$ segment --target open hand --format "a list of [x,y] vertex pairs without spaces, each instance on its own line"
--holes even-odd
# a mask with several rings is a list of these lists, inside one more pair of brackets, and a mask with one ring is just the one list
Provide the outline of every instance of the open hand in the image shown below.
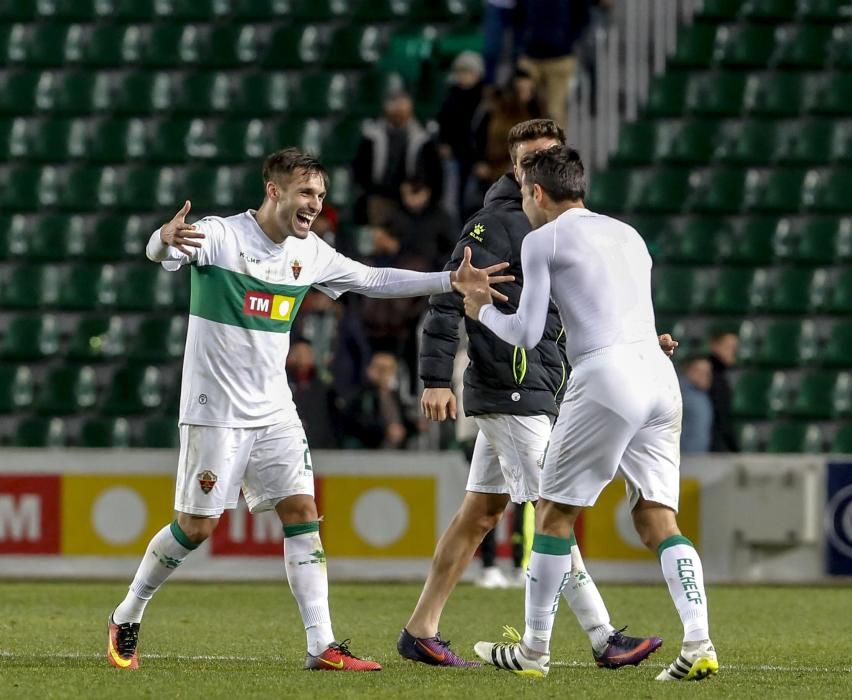
[[473,267],[471,263],[472,252],[470,246],[465,246],[462,264],[451,274],[451,281],[454,289],[465,296],[478,290],[487,289],[491,297],[500,301],[508,301],[507,297],[493,289],[491,285],[515,281],[514,275],[498,275],[498,273],[510,266],[508,262],[499,263],[483,269]]
[[201,248],[201,243],[196,240],[205,238],[204,234],[197,231],[194,225],[185,223],[185,219],[191,209],[191,203],[188,199],[183,206],[169,222],[160,228],[160,238],[165,245],[173,246],[189,257],[193,254],[192,248]]

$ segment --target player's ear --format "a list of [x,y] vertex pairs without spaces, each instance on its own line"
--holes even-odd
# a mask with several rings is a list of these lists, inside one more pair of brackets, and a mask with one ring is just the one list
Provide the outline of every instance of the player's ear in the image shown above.
[[265,182],[265,191],[266,197],[273,200],[277,200],[280,195],[280,190],[276,184],[271,181]]
[[537,205],[541,206],[543,202],[544,196],[544,192],[539,184],[533,184],[533,196],[535,201]]

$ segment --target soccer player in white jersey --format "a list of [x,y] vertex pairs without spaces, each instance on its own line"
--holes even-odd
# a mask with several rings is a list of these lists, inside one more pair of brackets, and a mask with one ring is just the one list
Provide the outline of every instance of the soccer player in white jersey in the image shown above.
[[477,642],[475,652],[486,662],[522,675],[543,676],[548,673],[551,633],[562,590],[571,573],[570,535],[582,509],[593,505],[605,486],[618,474],[625,478],[635,527],[644,544],[657,553],[673,601],[683,624],[684,636],[680,656],[657,676],[658,680],[698,680],[717,673],[718,663],[710,637],[702,564],[693,544],[679,531],[676,519],[679,496],[679,439],[682,409],[678,381],[671,363],[659,347],[651,298],[651,260],[642,238],[630,225],[586,210],[583,165],[577,152],[564,145],[526,155],[521,162],[523,209],[536,229],[524,239],[521,256],[524,284],[517,313],[505,316],[494,307],[486,288],[457,282],[456,289],[465,293],[465,311],[507,342],[529,348],[540,342],[551,297],[557,306],[566,332],[566,349],[573,371],[552,434],[542,470],[533,549],[527,573],[524,635],[509,631],[510,643]]
[[345,642],[335,641],[329,612],[326,559],[320,537],[310,452],[284,373],[290,327],[308,290],[313,287],[335,299],[348,290],[376,297],[406,297],[448,292],[453,281],[484,286],[513,280],[511,275],[497,275],[506,263],[479,270],[471,266],[469,253],[457,272],[424,273],[390,268],[371,268],[341,255],[311,232],[311,224],[322,208],[328,185],[328,174],[317,160],[292,148],[271,154],[263,165],[264,199],[260,208],[225,218],[209,217],[188,225],[189,200],[173,219],[151,235],[146,255],[169,271],[191,266],[191,302],[182,381],[179,423],[181,444],[175,494],[176,520],[159,531],[150,542],[124,600],[114,610],[109,619],[107,657],[113,666],[130,670],[138,667],[137,642],[143,611],[153,595],[185,558],[212,534],[224,510],[236,508],[241,487],[250,511],[275,510],[283,526],[285,569],[305,627],[308,642],[304,668],[318,670],[380,671],[380,664],[353,656]]

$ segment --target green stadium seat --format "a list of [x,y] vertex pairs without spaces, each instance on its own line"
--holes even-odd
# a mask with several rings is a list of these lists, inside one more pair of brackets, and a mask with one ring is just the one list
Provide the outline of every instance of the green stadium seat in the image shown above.
[[726,26],[720,27],[717,33],[717,40],[714,58],[722,68],[755,68],[762,67],[767,65],[773,53],[775,43],[774,32],[771,27],[745,24],[730,27]]
[[16,430],[12,438],[12,444],[17,447],[28,447],[55,448],[64,447],[67,443],[67,435],[65,423],[60,417],[30,417],[22,420],[17,424]]
[[351,79],[345,73],[326,71],[307,71],[300,75],[297,84],[295,78],[291,87],[291,108],[292,114],[299,117],[318,116],[325,116],[331,113],[338,113],[353,106],[350,102],[350,98],[361,99],[360,95],[351,89]]
[[837,115],[848,115],[850,111],[848,96],[852,90],[852,72],[846,73],[832,73],[824,72],[813,75],[808,81],[805,106],[808,112],[816,114]]
[[725,222],[719,219],[690,217],[683,219],[669,219],[668,224],[660,237],[660,245],[661,259],[669,263],[684,264],[706,264],[714,260],[719,235],[725,228]]
[[814,274],[812,270],[808,269],[789,268],[780,270],[776,273],[763,307],[766,311],[776,314],[804,314],[810,309],[811,301],[811,290]]
[[693,74],[688,83],[685,100],[686,104],[686,109],[690,114],[714,116],[718,117],[738,115],[742,109],[746,80],[744,74],[733,72],[707,72]]
[[831,28],[817,25],[802,24],[797,26],[781,26],[776,32],[777,49],[772,62],[780,68],[813,69],[822,68],[828,61],[828,52],[831,35]]
[[843,454],[852,454],[852,425],[848,424],[841,424],[838,429],[831,443],[830,450],[832,453]]
[[327,52],[323,62],[325,66],[335,69],[351,68],[363,68],[377,63],[381,57],[386,41],[383,31],[379,25],[367,25],[356,27],[349,25],[338,28],[329,38],[329,45],[334,49]]
[[208,157],[212,160],[229,163],[243,163],[247,161],[260,159],[266,155],[268,151],[267,123],[259,118],[251,120],[223,120],[208,132],[209,140],[203,145],[208,151]]
[[[631,208],[638,212],[651,213],[662,213],[677,212],[681,210],[689,188],[689,177],[688,172],[678,168],[658,168],[649,172],[641,181],[639,185],[638,194]],[[632,204],[628,198],[627,205]]]
[[58,189],[55,206],[66,211],[93,211],[104,205],[100,192],[104,180],[108,182],[109,178],[104,176],[104,172],[114,170],[88,166],[74,166],[64,169],[61,179],[62,186]]
[[741,16],[748,19],[759,21],[769,21],[778,22],[793,19],[796,13],[796,0],[746,0],[743,5]]
[[237,20],[259,20],[263,21],[274,20],[278,21],[288,18],[292,11],[292,0],[231,0],[230,12],[232,17]]
[[74,120],[56,118],[54,119],[29,119],[26,129],[21,129],[18,135],[20,141],[16,144],[18,150],[17,155],[30,161],[60,163],[71,157],[72,132],[79,132]]
[[[234,196],[237,202],[256,202],[259,204],[263,197],[264,185],[262,181],[261,174],[256,167],[236,168],[233,174],[234,186]],[[334,187],[332,186],[328,196],[333,195]]]
[[847,69],[852,68],[852,26],[848,25],[838,25],[833,27],[828,45],[826,48],[829,64],[836,69]]
[[848,422],[852,417],[852,374],[848,371],[841,371],[837,375],[832,394],[832,407],[833,415]]
[[162,18],[187,21],[196,20],[205,21],[215,19],[220,16],[227,17],[229,13],[229,3],[221,0],[158,0],[154,5],[156,16]]
[[767,170],[750,169],[746,177],[743,202],[746,211],[755,212],[779,213],[794,210],[801,197],[802,186],[805,178],[805,171],[800,169],[783,169],[778,168]]
[[850,6],[848,0],[798,0],[798,13],[800,18],[810,21],[838,22],[848,18],[849,8]]
[[699,18],[721,21],[736,20],[741,6],[741,0],[705,0],[699,14]]
[[179,449],[180,445],[180,439],[179,430],[177,422],[174,418],[162,417],[154,417],[146,420],[143,426],[142,434],[142,438],[138,445],[139,447]]
[[89,261],[113,261],[125,258],[142,259],[149,235],[162,223],[158,219],[149,215],[102,215],[93,221],[90,227],[90,233],[85,240],[83,256]]
[[321,62],[327,49],[327,41],[321,26],[313,24],[300,24],[296,26],[282,26],[274,30],[268,43],[262,62],[264,67],[282,69],[303,69]]
[[18,0],[0,0],[0,17],[4,20],[31,20],[37,17],[40,9],[35,2],[23,3]]
[[38,110],[55,114],[82,115],[87,114],[99,107],[98,100],[103,87],[98,85],[98,78],[95,74],[88,71],[79,71],[69,70],[65,71],[55,70],[41,73],[36,89],[35,102]]
[[[342,86],[331,85],[328,101],[329,107],[337,111],[345,111],[346,115],[354,117],[374,118],[381,110],[382,104],[389,89],[399,87],[400,83],[398,77],[391,75],[384,75],[376,71],[362,71],[357,78],[348,79],[348,92],[344,92]],[[337,107],[341,99],[340,95],[345,95],[346,102],[343,110]]]
[[92,27],[88,33],[78,61],[87,67],[102,68],[119,68],[137,60],[135,53],[138,48],[139,36],[142,30],[138,25],[120,26],[104,23]]
[[698,307],[706,313],[713,314],[743,315],[749,310],[755,299],[762,291],[764,276],[759,272],[750,269],[724,268],[719,270],[716,276],[715,283],[707,287],[703,300],[699,302]]
[[837,234],[835,241],[835,251],[837,258],[837,262],[849,264],[852,263],[852,218],[847,217],[837,220],[838,225]]
[[831,418],[834,414],[834,394],[838,376],[835,372],[818,370],[814,370],[806,373],[801,376],[794,399],[788,407],[786,412],[790,415],[802,418],[823,419]]
[[[49,181],[43,183],[43,169],[26,166],[20,166],[7,169],[0,175],[5,181],[5,185],[0,191],[0,211],[32,211],[40,209],[44,203],[45,191],[41,185],[50,185]],[[53,185],[48,196],[52,196],[55,192],[55,185]],[[53,179],[54,175],[48,175],[48,180]]]
[[[149,136],[145,157],[149,162],[172,164],[185,162],[190,158],[189,149],[193,139],[197,142],[205,130],[205,123],[202,119],[179,118],[165,118],[148,127]],[[198,151],[203,149],[196,148],[193,157],[198,157]]]
[[40,73],[32,71],[0,71],[0,114],[30,114],[35,110],[36,102],[36,96],[40,79]]
[[852,321],[845,320],[834,322],[827,342],[820,352],[818,362],[824,366],[841,368],[850,366],[850,358],[852,358]]
[[163,398],[161,372],[156,366],[128,365],[115,372],[110,383],[110,388],[102,409],[103,413],[109,415],[129,415],[141,413],[155,409],[161,405]]
[[299,88],[298,82],[289,74],[278,72],[270,73],[257,72],[245,74],[237,83],[228,110],[230,114],[248,117],[258,117],[268,115],[278,116],[289,111]]
[[110,264],[102,265],[81,264],[71,267],[66,272],[60,290],[58,305],[61,309],[85,310],[111,306],[115,303],[116,293],[116,285],[121,283],[116,278],[115,268]]
[[187,75],[175,87],[176,91],[174,95],[170,106],[171,110],[183,114],[194,114],[208,116],[212,113],[221,113],[230,111],[232,97],[236,89],[234,82],[236,78],[231,73],[224,71],[198,72]]
[[147,126],[143,119],[111,119],[79,121],[72,128],[72,134],[75,127],[78,133],[78,142],[69,146],[72,157],[96,163],[123,163],[128,160],[151,157],[152,150],[147,138]]
[[152,316],[143,319],[130,345],[128,356],[131,360],[149,363],[167,362],[179,359],[183,356],[186,334],[187,323],[185,317],[176,315],[168,317]]
[[217,168],[204,167],[189,169],[183,181],[183,190],[191,201],[195,209],[200,212],[223,211],[232,211],[233,207],[239,206],[238,201],[235,197],[236,177],[232,168],[221,166]]
[[70,366],[64,365],[50,369],[35,401],[35,410],[41,415],[68,415],[92,408],[97,400],[96,374],[93,368],[89,366]]
[[341,210],[347,210],[354,203],[354,185],[352,181],[351,169],[346,166],[336,166],[329,169],[331,185],[328,195],[328,199],[332,205]]
[[123,417],[92,417],[84,420],[81,425],[78,443],[80,447],[93,448],[125,448],[130,446],[131,437],[129,422]]
[[830,157],[832,161],[849,164],[852,163],[852,120],[834,120],[830,149]]
[[605,212],[618,212],[628,210],[627,204],[630,199],[631,177],[631,172],[627,170],[615,169],[610,169],[595,173],[589,184],[587,198],[587,202],[591,210]]
[[843,220],[830,217],[813,217],[800,219],[785,219],[780,222],[775,242],[776,254],[781,261],[813,265],[834,263],[836,253],[836,242],[839,238]]
[[743,103],[747,113],[752,116],[777,118],[797,115],[802,111],[804,99],[803,79],[798,73],[752,73],[749,77],[746,85]]
[[812,321],[790,320],[771,321],[766,329],[753,360],[755,364],[766,367],[793,367],[812,361],[816,355],[817,351],[816,327]]
[[805,208],[810,211],[843,213],[852,211],[852,170],[846,169],[836,169],[832,170],[810,170],[805,178],[802,199]]
[[78,320],[71,337],[66,355],[69,360],[91,363],[116,359],[125,354],[126,338],[126,332],[124,318],[120,316],[91,315],[83,316]]
[[10,66],[18,65],[28,67],[53,67],[62,66],[66,60],[66,44],[73,33],[79,35],[81,30],[70,28],[64,24],[59,24],[39,22],[39,23],[13,25],[8,36],[5,59]]
[[[353,8],[351,0],[291,0],[290,15],[298,22],[330,22],[345,16],[351,17]],[[376,1],[375,5],[385,5],[381,1]],[[381,17],[380,20],[393,19]]]
[[41,308],[54,306],[58,299],[61,282],[59,271],[55,266],[47,265],[36,266],[32,265],[21,265],[5,271],[2,288],[0,292],[0,307],[13,308]]
[[718,138],[719,125],[717,121],[696,119],[683,121],[677,126],[673,126],[658,129],[656,140],[651,143],[655,146],[654,153],[654,159],[665,163],[678,164],[702,164],[707,162],[713,151],[713,147]]
[[147,208],[175,209],[180,173],[174,168],[137,167],[118,171],[107,167],[102,176],[99,191],[99,198],[102,206],[115,207],[124,210],[138,210],[140,202],[146,203]]
[[720,163],[732,165],[752,165],[769,163],[775,148],[777,137],[778,127],[775,122],[762,120],[738,120],[725,122],[721,127],[713,154],[713,158]]
[[342,118],[331,123],[323,137],[320,149],[320,153],[324,163],[336,165],[350,164],[354,159],[362,137],[362,123],[360,119],[352,119]]
[[10,413],[27,409],[33,403],[34,388],[32,372],[28,367],[21,365],[0,365],[0,413]]
[[818,424],[779,422],[772,425],[766,448],[767,452],[776,454],[797,453],[816,454],[824,452],[825,442],[823,431]]
[[456,0],[411,0],[410,6],[406,14],[415,22],[425,22],[448,23],[468,19],[480,3],[476,2],[460,2]]
[[695,289],[698,285],[696,281],[697,272],[694,268],[668,267],[656,272],[653,285],[654,307],[656,312],[662,314],[676,314],[687,313],[692,310],[692,301]]
[[57,321],[53,315],[16,315],[9,322],[0,347],[0,357],[6,360],[39,360],[51,357],[57,354],[59,350],[59,329]]
[[255,65],[262,51],[261,42],[262,34],[256,25],[227,25],[212,28],[202,41],[199,63],[205,67],[232,68],[241,66]]
[[121,275],[121,282],[117,287],[116,308],[125,311],[146,311],[154,309],[171,308],[174,301],[174,277],[176,273],[167,272],[160,266],[148,262],[130,266]]
[[267,131],[266,136],[268,140],[267,151],[275,150],[287,146],[294,146],[311,153],[319,153],[322,139],[322,130],[320,122],[315,119],[284,119],[271,126]]
[[626,216],[624,220],[629,224],[634,227],[647,244],[653,256],[657,251],[656,245],[665,234],[666,225],[669,219],[665,217],[650,215],[642,215],[639,214]]
[[27,257],[35,261],[60,261],[82,256],[84,249],[88,223],[82,216],[69,216],[58,214],[48,214],[32,221],[31,238],[27,252]]
[[758,425],[751,423],[741,423],[737,425],[738,441],[741,453],[751,453],[763,451],[763,444],[760,431]]
[[618,146],[616,151],[609,161],[611,165],[639,165],[651,163],[654,155],[658,132],[670,127],[667,123],[659,121],[638,121],[625,124],[620,128]]
[[773,158],[776,162],[783,164],[819,164],[827,162],[831,156],[831,143],[833,127],[832,122],[823,120],[811,120],[803,122],[799,121],[788,122],[779,129],[779,136],[774,149]]
[[732,412],[735,417],[749,419],[767,418],[778,413],[785,406],[789,393],[789,383],[785,374],[781,372],[773,372],[765,370],[747,370],[738,374],[733,382]]
[[105,3],[98,0],[40,0],[37,4],[38,13],[41,18],[59,19],[65,21],[72,20],[76,21],[97,19],[99,10],[103,11]]
[[719,261],[724,265],[747,266],[760,266],[770,264],[773,260],[777,221],[773,218],[751,216],[736,220],[728,225],[719,237],[718,246],[718,253]]
[[123,49],[123,57],[126,63],[147,68],[163,68],[193,66],[199,62],[202,49],[201,44],[205,36],[197,25],[184,25],[180,23],[166,23],[162,24],[140,26],[137,31],[130,30],[125,37]]
[[719,214],[735,213],[741,210],[745,183],[745,173],[742,169],[722,168],[716,168],[702,171],[694,171],[689,178],[689,183],[691,190],[687,200],[687,209],[693,212]]
[[165,72],[129,71],[115,76],[101,72],[103,84],[101,88],[103,108],[122,115],[146,114],[171,110],[178,95],[182,95],[183,86],[177,86],[175,75]]
[[852,308],[852,269],[847,268],[839,270],[831,286],[830,297],[827,301],[827,310],[838,314],[849,315]]
[[667,73],[656,76],[651,83],[644,112],[645,116],[654,118],[671,117],[677,117],[682,115],[685,109],[687,92],[687,88],[689,84],[687,72]]
[[713,60],[717,31],[717,25],[699,22],[682,29],[679,33],[675,53],[669,58],[669,68],[704,68],[709,67]]

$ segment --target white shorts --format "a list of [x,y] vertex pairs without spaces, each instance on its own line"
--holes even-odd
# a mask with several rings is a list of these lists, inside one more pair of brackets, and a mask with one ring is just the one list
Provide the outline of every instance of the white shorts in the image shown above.
[[542,472],[540,492],[542,498],[567,505],[592,506],[604,488],[619,473],[626,479],[631,508],[642,498],[663,504],[677,511],[679,496],[680,435],[682,408],[680,391],[673,365],[656,343],[645,342],[606,348],[583,357],[573,369],[557,421],[552,432]]
[[502,414],[488,414],[474,417],[479,431],[476,439],[466,491],[481,493],[509,494],[513,502],[520,503],[537,500],[541,468],[551,429],[551,418],[545,415],[527,416],[518,416]]
[[273,509],[283,498],[294,495],[314,495],[313,470],[307,441],[301,424],[288,423],[254,428],[231,428],[191,425],[180,425],[180,439],[181,445],[175,492],[175,511],[200,516],[219,516],[223,511],[236,508],[241,487],[250,511],[256,512]]

